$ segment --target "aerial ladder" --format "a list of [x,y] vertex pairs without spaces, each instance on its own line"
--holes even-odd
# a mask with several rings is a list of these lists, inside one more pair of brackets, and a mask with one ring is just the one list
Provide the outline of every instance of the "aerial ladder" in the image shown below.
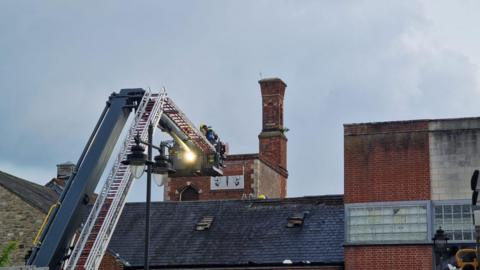
[[[63,269],[94,270],[98,268],[121,214],[126,201],[126,197],[133,181],[132,173],[128,165],[122,163],[130,152],[131,146],[135,144],[135,136],[144,142],[147,138],[148,126],[152,125],[171,135],[175,142],[171,153],[177,153],[186,147],[190,151],[194,151],[199,158],[197,162],[192,165],[182,167],[181,158],[175,155],[170,155],[179,175],[208,175],[215,176],[222,175],[223,155],[193,124],[165,92],[154,93],[140,89],[123,89],[118,93],[112,93],[77,164],[77,170],[69,179],[57,203],[47,218],[44,226],[28,259],[27,264],[39,267],[48,267],[52,270]],[[132,110],[135,115],[106,180],[92,207],[89,203],[92,199],[97,185]]]

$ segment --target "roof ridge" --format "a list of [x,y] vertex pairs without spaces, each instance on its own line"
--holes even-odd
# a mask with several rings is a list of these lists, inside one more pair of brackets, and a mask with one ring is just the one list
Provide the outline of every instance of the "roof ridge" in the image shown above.
[[[214,203],[233,203],[237,202],[254,203],[273,203],[277,202],[290,203],[312,201],[312,202],[324,199],[339,200],[343,200],[344,194],[327,194],[325,195],[313,195],[297,197],[276,198],[264,199],[239,199],[217,200],[208,200],[186,201],[152,201],[151,204],[174,204],[178,203],[187,204]],[[146,203],[144,202],[128,202],[126,203],[132,205],[137,204],[141,205]]]
[[[13,178],[17,180],[23,181],[24,182],[41,188],[46,187],[42,185],[25,179],[19,177],[11,174],[4,171],[0,170],[0,174],[3,174],[11,178]],[[0,185],[4,186],[1,181],[0,180]],[[8,189],[10,188],[6,187],[4,187]]]
[[419,122],[428,122],[445,121],[466,120],[475,120],[480,119],[480,117],[478,116],[467,116],[467,117],[435,118],[421,118],[417,119],[399,120],[376,121],[370,122],[364,122],[348,123],[344,123],[343,126],[352,126],[369,125],[373,125],[394,124],[403,124]]

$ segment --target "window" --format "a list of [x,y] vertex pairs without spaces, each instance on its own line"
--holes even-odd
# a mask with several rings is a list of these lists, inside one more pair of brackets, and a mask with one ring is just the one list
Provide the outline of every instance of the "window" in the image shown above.
[[300,227],[303,225],[305,217],[308,212],[304,212],[302,213],[297,213],[287,218],[287,227],[289,228]]
[[377,205],[373,204],[370,206],[347,206],[346,210],[347,226],[347,242],[352,243],[379,242],[411,242],[428,241],[427,205]]
[[441,226],[445,231],[451,241],[474,241],[474,229],[472,217],[472,213],[471,206],[467,204],[446,204],[444,205],[436,205],[435,210],[434,231]]
[[204,216],[196,225],[195,230],[200,231],[208,230],[211,227],[214,220],[214,217],[210,216]]
[[180,194],[180,201],[194,201],[199,200],[199,195],[198,191],[194,188],[190,186],[185,187],[183,190]]

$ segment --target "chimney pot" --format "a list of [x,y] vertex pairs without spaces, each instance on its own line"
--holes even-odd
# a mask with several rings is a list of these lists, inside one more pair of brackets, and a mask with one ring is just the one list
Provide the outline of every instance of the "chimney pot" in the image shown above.
[[67,179],[74,173],[76,169],[76,165],[74,163],[70,162],[64,162],[66,163],[58,164],[57,165],[57,178],[62,179]]

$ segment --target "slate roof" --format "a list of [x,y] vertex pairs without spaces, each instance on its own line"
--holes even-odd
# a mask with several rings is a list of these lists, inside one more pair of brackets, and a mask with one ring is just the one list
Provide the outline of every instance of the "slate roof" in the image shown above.
[[[291,260],[294,264],[343,265],[344,217],[343,196],[339,195],[263,200],[235,200],[179,202],[156,202],[152,204],[150,262],[151,268],[173,267],[230,266],[281,265],[284,260]],[[109,250],[114,253],[132,268],[143,268],[145,203],[127,203],[109,244]],[[287,228],[287,218],[299,213],[307,213],[302,227]],[[207,231],[195,231],[196,224],[206,216],[215,217],[212,225]]]
[[37,184],[14,176],[1,171],[0,172],[0,186],[1,186],[13,193],[22,199],[29,204],[43,211],[44,212],[48,212],[50,206],[56,202],[58,198],[58,194],[52,190],[47,187],[43,186]]

